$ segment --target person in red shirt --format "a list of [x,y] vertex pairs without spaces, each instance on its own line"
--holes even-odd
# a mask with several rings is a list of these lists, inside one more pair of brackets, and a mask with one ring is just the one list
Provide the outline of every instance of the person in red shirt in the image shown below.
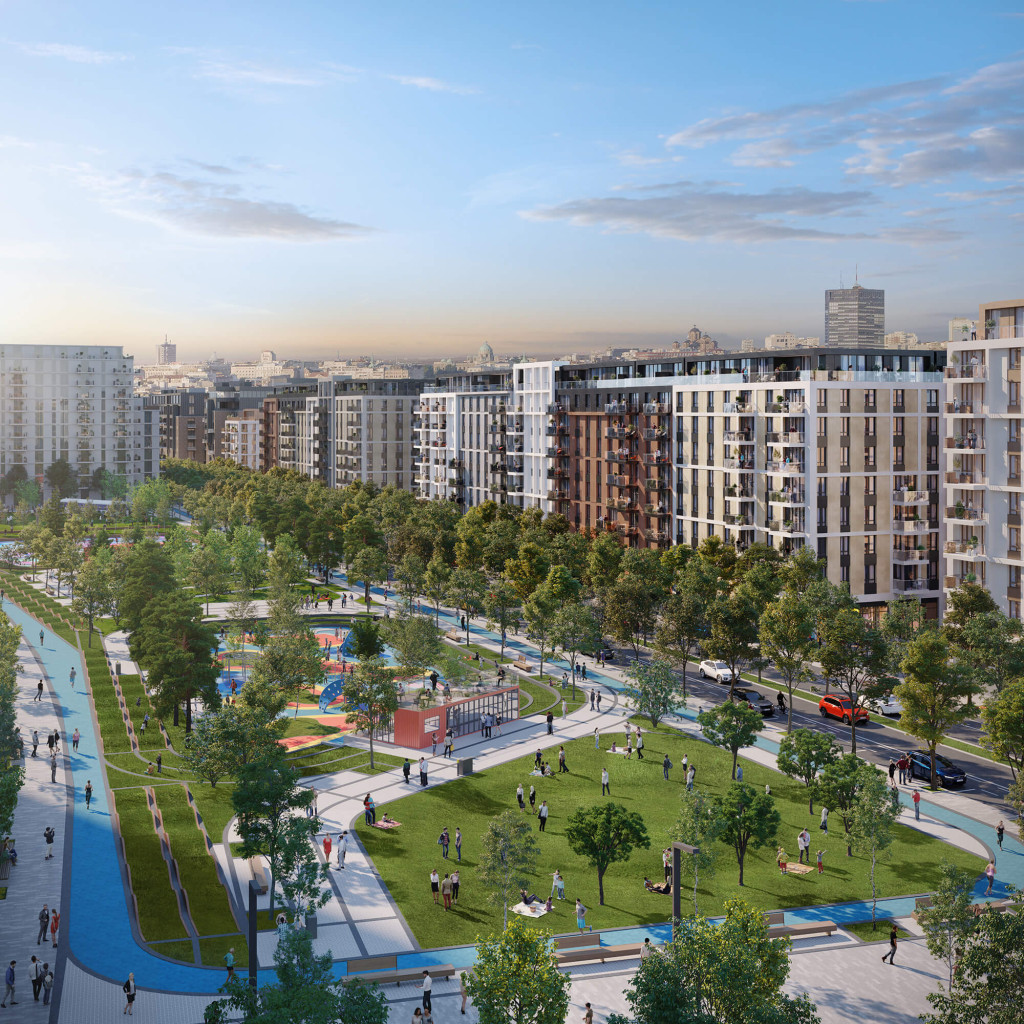
[[323,848],[326,860],[329,865],[330,859],[332,845],[332,841],[330,835],[326,835],[323,841]]
[[919,821],[920,819],[920,799],[921,801],[920,791],[915,790],[913,794],[913,799],[915,815],[915,819]]

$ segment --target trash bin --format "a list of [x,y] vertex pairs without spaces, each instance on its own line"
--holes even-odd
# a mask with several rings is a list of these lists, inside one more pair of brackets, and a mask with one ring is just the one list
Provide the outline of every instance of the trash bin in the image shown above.
[[473,774],[473,758],[471,757],[457,759],[457,775],[459,777]]
[[317,937],[317,916],[315,913],[304,915],[305,927],[310,936],[314,941]]

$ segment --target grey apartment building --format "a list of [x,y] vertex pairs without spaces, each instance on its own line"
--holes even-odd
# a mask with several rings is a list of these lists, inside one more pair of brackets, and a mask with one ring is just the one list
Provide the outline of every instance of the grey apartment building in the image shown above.
[[827,289],[825,297],[825,346],[847,348],[865,347],[878,348],[883,347],[885,331],[884,289],[867,289],[856,283],[851,289]]

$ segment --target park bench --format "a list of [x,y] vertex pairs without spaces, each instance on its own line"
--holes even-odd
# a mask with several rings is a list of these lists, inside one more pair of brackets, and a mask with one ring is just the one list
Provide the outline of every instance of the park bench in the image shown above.
[[257,883],[259,895],[265,895],[269,887],[266,871],[260,857],[252,857],[249,862],[250,869],[254,880]]
[[559,964],[580,963],[590,961],[598,961],[603,963],[610,959],[635,958],[640,956],[642,943],[634,943],[606,946],[600,945],[600,933],[589,932],[582,935],[573,935],[556,938],[556,957]]
[[432,965],[426,968],[422,967],[397,969],[397,956],[391,955],[349,960],[347,964],[347,973],[348,977],[357,976],[366,982],[382,984],[394,983],[400,985],[402,981],[421,981],[423,969],[427,969],[433,979],[443,977],[450,980],[455,975],[455,968],[451,965]]
[[768,926],[768,938],[778,938],[783,937],[800,938],[818,934],[823,934],[830,936],[837,930],[838,925],[833,921],[803,922],[791,925],[786,925],[783,911],[765,913],[765,919]]
[[458,633],[454,629],[448,631],[445,635],[445,639],[449,640],[455,643],[460,643],[460,637]]
[[531,671],[531,665],[524,655],[519,655],[513,664],[513,667],[521,671],[528,673]]
[[600,933],[589,932],[581,934],[572,934],[554,937],[556,951],[575,949],[600,945]]
[[933,905],[931,897],[924,896],[926,897],[916,897],[914,901],[915,907],[911,917],[915,920],[915,922],[919,920],[919,913],[923,910],[930,908]]
[[1004,913],[1014,907],[1013,901],[1009,899],[1004,899],[973,904],[973,914],[977,917],[987,912],[1000,913]]

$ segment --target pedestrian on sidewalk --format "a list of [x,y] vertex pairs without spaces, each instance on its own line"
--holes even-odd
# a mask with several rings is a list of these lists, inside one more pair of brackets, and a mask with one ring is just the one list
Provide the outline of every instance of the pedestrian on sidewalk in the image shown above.
[[227,974],[226,983],[230,981],[234,974],[235,966],[234,947],[231,947],[228,952],[223,957],[226,966]]
[[517,785],[516,796],[519,807],[521,811],[525,811],[524,791],[521,783]]
[[588,680],[587,669],[585,662],[582,666],[581,673],[584,681]]
[[47,745],[51,755],[55,752],[56,737],[55,733],[51,732],[52,733],[48,733],[47,741]]
[[663,773],[665,781],[669,780],[669,771],[672,766],[671,762],[666,752],[666,754],[663,760]]
[[461,854],[462,834],[460,828],[456,827],[455,844],[458,862],[461,862]]
[[996,874],[995,861],[990,859],[984,872],[987,879],[988,884],[984,895],[989,896],[992,892]]
[[548,806],[546,801],[542,801],[541,805],[538,811],[539,827],[539,832],[545,832],[549,811]]
[[452,737],[450,733],[446,733],[444,742],[443,755],[445,759],[450,759],[452,751]]
[[596,698],[596,708],[599,713],[601,709],[602,694],[600,690],[598,690]]
[[5,988],[3,1000],[0,1004],[0,1007],[6,1007],[8,997],[13,1005],[17,1005],[18,1001],[14,999],[15,991],[15,971],[16,961],[12,960],[7,968],[5,972]]
[[404,784],[410,784],[411,764],[408,758],[406,756],[402,768],[403,778]]
[[37,686],[37,691],[35,696],[32,702],[41,702],[43,698],[44,686],[42,679],[39,679]]
[[33,758],[37,756],[37,750],[39,742],[38,730],[33,729],[32,738],[32,753],[31,755]]
[[39,924],[39,932],[37,938],[37,945],[40,945],[42,941],[46,936],[48,931],[50,916],[47,904],[44,903],[43,907],[38,916]]
[[559,768],[559,773],[569,773],[566,763],[566,753],[565,752],[564,745],[560,747],[558,756]]
[[915,790],[912,797],[914,806],[915,820],[920,820],[920,808],[921,796],[919,790]]
[[438,739],[438,735],[435,729],[431,735],[431,748],[432,756],[436,756],[436,750]]
[[594,711],[595,705],[595,693],[592,689],[589,694],[590,710]]
[[50,969],[48,963],[44,963],[42,971],[43,1005],[49,1005],[51,993],[54,982],[54,977],[53,973]]
[[44,632],[41,628],[39,635],[39,640],[40,646],[43,646],[45,641]]
[[44,831],[44,844],[45,854],[44,859],[52,859],[53,855],[53,846],[55,838],[55,832],[52,826],[48,826]]
[[428,783],[428,766],[425,758],[421,757],[419,761],[419,775],[421,787],[426,787]]
[[428,970],[423,970],[423,981],[418,987],[422,989],[423,993],[422,1000],[424,1013],[431,1014],[431,1001],[432,979]]
[[997,845],[1000,851],[1002,851],[1004,834],[1004,824],[1002,820],[1000,820],[996,828]]
[[907,779],[907,771],[909,767],[909,761],[905,753],[899,757],[897,763],[897,767],[899,779],[899,783],[902,785],[906,783]]
[[347,854],[348,838],[348,832],[347,830],[338,836],[337,843],[338,846],[337,859],[339,869],[345,869],[345,862]]
[[328,865],[330,864],[330,857],[332,846],[332,841],[329,834],[324,837],[322,842],[325,860]]
[[603,767],[601,774],[601,795],[610,795],[609,774],[607,769]]
[[60,913],[56,908],[51,912],[50,928],[52,944],[53,949],[57,947],[57,940],[60,924]]
[[894,922],[891,926],[889,939],[890,943],[890,948],[888,953],[882,957],[882,962],[889,961],[890,965],[894,965],[894,959],[897,948],[897,937],[898,933],[897,926]]
[[76,668],[72,667],[69,674],[69,679],[71,687],[74,688],[76,676]]
[[157,772],[158,774],[162,774],[162,753],[158,753],[156,760]]
[[431,869],[430,878],[431,891],[434,905],[437,905],[439,902],[438,898],[440,883],[439,875],[436,869]]
[[896,761],[891,757],[888,768],[888,774],[890,781],[890,785],[894,784],[894,780],[897,769]]
[[126,996],[126,1004],[123,1013],[131,1016],[133,1012],[133,1006],[136,995],[136,987],[133,973],[130,973],[122,988]]
[[553,713],[549,710],[546,717],[547,729],[547,734],[552,736],[553,732],[553,722],[554,718]]
[[80,731],[76,728],[73,734],[72,739],[73,751],[77,752],[79,746],[80,736]]
[[41,961],[33,954],[30,961],[30,980],[32,988],[34,1001],[39,1001],[39,997],[42,986],[43,978],[43,966]]
[[563,718],[567,716],[567,702],[564,696],[561,702],[562,716]]

